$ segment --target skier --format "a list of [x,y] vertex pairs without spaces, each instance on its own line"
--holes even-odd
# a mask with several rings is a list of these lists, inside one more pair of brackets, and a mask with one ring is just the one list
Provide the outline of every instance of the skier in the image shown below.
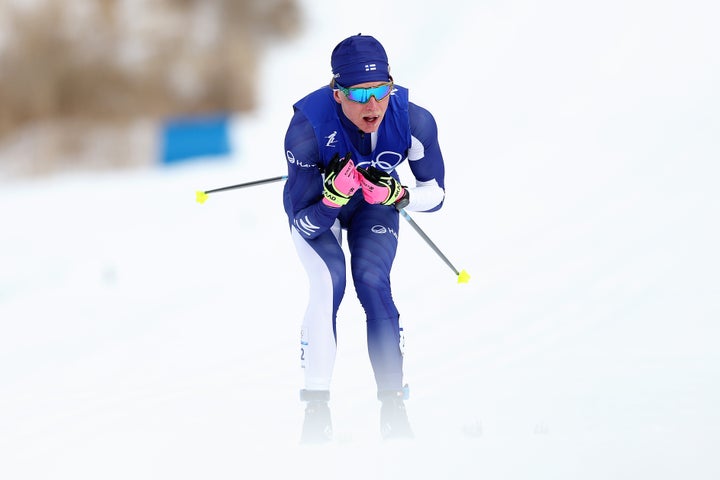
[[[309,301],[302,321],[301,336],[301,365],[304,370],[304,387],[299,394],[306,404],[301,443],[319,443],[332,439],[332,423],[329,405],[331,380],[336,352],[336,317],[346,289],[346,260],[342,245],[342,231],[346,231],[352,277],[357,295],[366,315],[367,346],[380,403],[380,431],[383,438],[411,438],[413,434],[406,412],[404,398],[402,336],[399,315],[391,293],[390,273],[398,246],[399,210],[430,212],[440,209],[444,200],[444,163],[438,140],[436,122],[429,111],[409,101],[408,90],[394,83],[384,47],[373,36],[358,34],[342,40],[331,53],[332,78],[329,84],[310,93],[293,105],[294,111],[284,141],[288,172],[283,194],[293,242],[309,278]],[[413,185],[401,184],[395,168],[407,159],[414,179]]]

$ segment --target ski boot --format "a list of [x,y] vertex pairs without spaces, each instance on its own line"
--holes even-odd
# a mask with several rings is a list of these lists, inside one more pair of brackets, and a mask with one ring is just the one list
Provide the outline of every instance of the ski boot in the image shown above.
[[383,439],[408,439],[414,437],[407,415],[404,403],[405,394],[405,390],[378,391],[378,399],[382,402],[380,413],[380,430]]
[[301,390],[300,395],[301,401],[307,402],[305,412],[303,427],[301,437],[301,444],[319,444],[326,443],[332,440],[333,433],[330,409],[328,405],[329,397],[329,391],[313,390]]

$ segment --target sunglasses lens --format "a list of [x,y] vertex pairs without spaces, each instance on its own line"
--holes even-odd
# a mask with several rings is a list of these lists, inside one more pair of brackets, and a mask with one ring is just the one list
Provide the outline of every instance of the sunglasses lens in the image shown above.
[[359,89],[348,89],[347,98],[355,102],[366,103],[369,98],[367,89],[357,88]]
[[382,100],[390,94],[392,89],[392,84],[389,83],[369,88],[349,88],[344,90],[348,99],[355,102],[362,103],[367,103],[372,96],[378,101]]
[[372,96],[374,96],[378,101],[383,99],[390,94],[392,88],[390,84],[385,84],[374,88],[372,91],[373,91]]

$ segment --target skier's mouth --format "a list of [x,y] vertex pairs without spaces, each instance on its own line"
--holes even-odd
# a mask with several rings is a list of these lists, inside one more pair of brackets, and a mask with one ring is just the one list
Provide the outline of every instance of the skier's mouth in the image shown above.
[[363,132],[368,133],[372,132],[377,131],[382,120],[382,115],[377,114],[375,115],[367,115],[361,116],[358,121],[357,125]]

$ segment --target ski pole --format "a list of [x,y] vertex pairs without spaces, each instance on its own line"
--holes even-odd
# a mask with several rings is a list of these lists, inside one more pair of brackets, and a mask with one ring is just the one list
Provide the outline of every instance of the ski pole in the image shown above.
[[[455,267],[429,237],[410,216],[403,208],[398,211],[410,224],[413,228],[444,262],[448,265],[458,278],[458,283],[468,283],[470,276],[466,270],[458,271]],[[207,199],[209,194],[217,192],[248,187],[257,185],[285,180],[287,179],[287,175],[282,175],[243,183],[209,190],[196,192],[196,202],[203,204]]]
[[458,283],[468,283],[470,276],[466,270],[458,271],[455,267],[429,237],[410,216],[404,209],[400,209],[399,212],[410,224],[414,229],[436,253],[451,269],[458,277]]
[[275,182],[280,181],[287,179],[287,175],[278,176],[259,180],[252,181],[234,185],[213,189],[205,191],[196,191],[196,202],[203,204],[207,199],[209,194],[228,190],[248,187],[262,184]]

